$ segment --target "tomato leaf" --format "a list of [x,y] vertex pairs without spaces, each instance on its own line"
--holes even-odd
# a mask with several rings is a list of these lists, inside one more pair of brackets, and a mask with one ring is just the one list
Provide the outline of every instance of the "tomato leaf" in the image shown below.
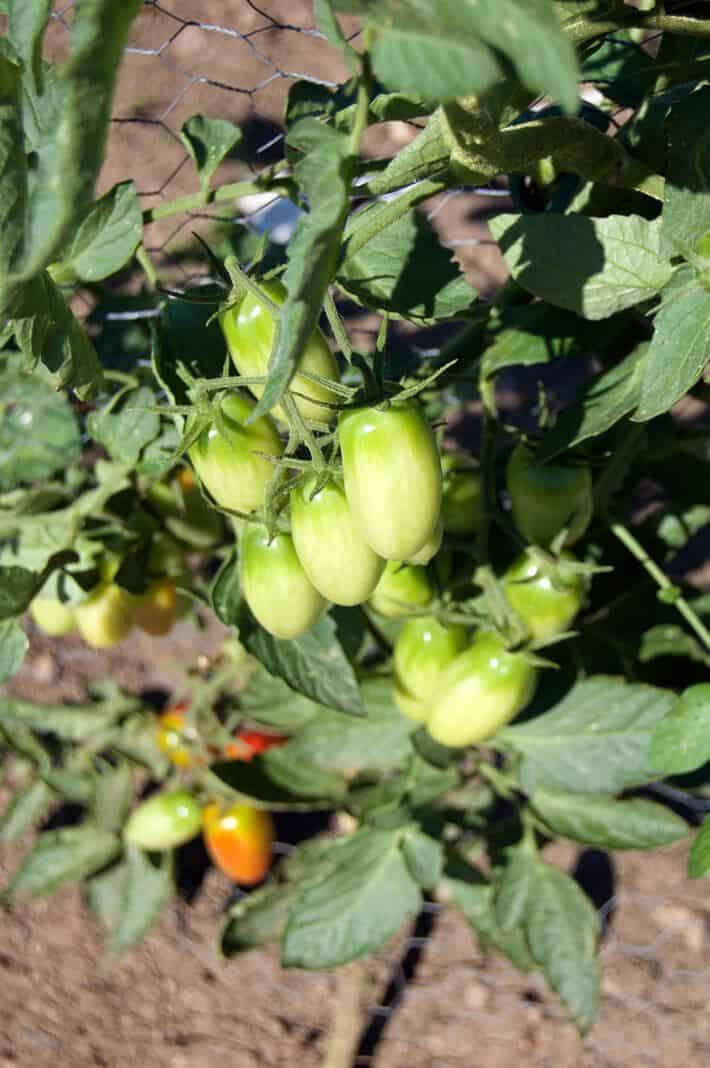
[[282,943],[283,966],[313,969],[331,968],[379,950],[420,907],[421,895],[401,851],[400,832],[396,830],[377,830],[362,828],[343,843],[334,855],[335,865],[326,878],[319,882],[302,885],[291,908]]
[[136,698],[122,696],[112,700],[96,702],[81,706],[43,704],[10,697],[0,697],[0,715],[4,723],[27,727],[44,734],[51,734],[65,741],[81,742],[112,726],[133,710],[140,707],[140,703]]
[[175,892],[172,852],[161,853],[156,863],[150,855],[128,845],[123,861],[92,879],[89,884],[89,904],[109,934],[108,951],[116,955],[139,942],[156,922]]
[[183,124],[179,135],[195,165],[199,176],[202,191],[207,192],[214,174],[227,155],[242,141],[242,131],[232,123],[224,119],[211,119],[199,114],[195,114]]
[[502,214],[489,222],[515,280],[535,295],[554,305],[573,311],[590,320],[604,319],[619,311],[655,296],[671,278],[671,264],[659,255],[660,219],[651,221],[638,216],[612,216],[603,218],[545,213],[519,216]]
[[458,860],[449,862],[443,884],[444,892],[454,905],[459,908],[466,920],[476,933],[483,949],[494,948],[505,955],[520,971],[527,972],[533,969],[535,964],[531,957],[524,932],[519,926],[506,931],[501,928],[496,917],[493,887],[478,870]]
[[223,761],[211,765],[209,775],[217,778],[223,792],[225,786],[229,787],[234,793],[258,807],[276,810],[309,810],[319,808],[332,808],[335,802],[342,799],[346,792],[345,780],[336,773],[323,771],[310,764],[297,763],[281,756],[279,748],[270,751],[246,764],[240,761]]
[[214,611],[220,620],[228,626],[238,627],[241,617],[242,601],[237,548],[227,557],[214,578],[209,591],[210,602]]
[[623,800],[540,789],[532,795],[531,804],[551,829],[567,838],[604,849],[652,849],[678,840],[688,835],[688,827],[684,820],[666,807],[653,801],[642,799]]
[[673,105],[667,122],[668,144],[668,169],[664,194],[661,239],[661,249],[668,256],[684,254],[694,249],[699,240],[710,230],[710,137],[708,133],[710,118],[710,87],[704,86]]
[[661,305],[654,322],[654,335],[644,361],[640,399],[633,418],[639,421],[645,421],[669,410],[700,378],[710,356],[710,293],[691,267],[687,266],[677,271],[661,294]]
[[632,786],[644,784],[657,777],[649,756],[650,743],[656,725],[673,706],[674,694],[645,685],[629,684],[613,677],[595,676],[578,683],[548,712],[524,723],[504,728],[496,737],[496,741],[512,747],[521,755],[520,780],[524,790],[531,794],[540,787],[584,794],[615,793]]
[[0,684],[6,682],[16,674],[22,665],[29,645],[27,637],[16,619],[6,619],[0,623]]
[[684,774],[702,767],[710,758],[710,687],[701,685],[691,688],[673,705],[668,714],[656,725],[651,742],[650,754],[652,765],[660,775],[671,775]]
[[120,851],[120,841],[117,836],[88,824],[45,832],[37,838],[33,848],[13,876],[4,894],[9,900],[23,900],[45,896],[64,883],[80,880],[98,871],[109,863]]
[[160,430],[160,417],[156,412],[139,410],[156,404],[155,392],[150,387],[141,387],[124,396],[117,408],[110,405],[99,411],[91,413],[87,420],[87,428],[94,439],[105,447],[114,460],[129,464],[135,464],[143,448],[157,437]]
[[102,766],[95,778],[92,802],[93,819],[97,826],[109,832],[119,832],[128,814],[133,795],[133,779],[130,765],[124,760],[113,766]]
[[710,817],[706,817],[691,846],[688,862],[688,873],[691,878],[707,877],[710,873]]
[[354,672],[337,639],[335,625],[331,617],[325,616],[301,637],[288,641],[277,639],[261,628],[246,626],[240,636],[247,649],[273,674],[283,679],[292,689],[318,703],[354,715],[363,715],[362,699]]
[[45,815],[54,798],[53,791],[41,778],[37,778],[27,786],[16,791],[4,811],[0,820],[0,841],[11,842],[19,838]]
[[141,210],[134,181],[130,180],[118,184],[93,203],[72,234],[70,242],[64,249],[57,270],[67,269],[75,273],[81,281],[94,282],[103,279],[119,271],[130,260],[142,238],[143,227]]
[[297,728],[317,716],[322,707],[289,687],[281,678],[271,675],[260,665],[251,677],[246,690],[240,694],[240,707],[245,714],[245,718],[270,726],[292,730]]
[[698,640],[681,626],[673,624],[659,624],[644,632],[642,636],[638,656],[640,662],[645,663],[657,658],[670,656],[677,657],[684,657],[710,667],[710,655],[704,649]]
[[439,885],[443,869],[443,848],[440,842],[415,827],[406,832],[402,840],[402,851],[412,876],[421,887],[427,890],[434,890]]
[[296,895],[296,887],[292,884],[274,884],[262,888],[241,898],[230,909],[219,936],[219,947],[224,957],[231,957],[244,951],[276,941],[280,938],[285,925],[289,909]]

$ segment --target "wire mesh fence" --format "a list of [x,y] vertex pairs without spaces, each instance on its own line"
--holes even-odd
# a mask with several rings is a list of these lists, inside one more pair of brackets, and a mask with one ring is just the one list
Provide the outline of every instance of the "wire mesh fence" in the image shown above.
[[[598,1025],[582,1040],[537,976],[522,976],[502,959],[484,955],[462,919],[429,903],[408,935],[368,963],[356,1068],[501,1068],[521,1062],[536,1068],[648,1068],[679,1063],[695,1068],[710,1064],[710,1016],[707,1012],[710,909],[703,884],[685,880],[685,846],[611,861],[601,855],[555,846],[552,858],[576,873],[597,904],[603,924],[603,1001]],[[193,908],[170,911],[160,930],[108,974],[97,973],[99,950],[91,924],[68,892],[64,924],[42,923],[44,904],[32,907],[41,941],[31,939],[21,913],[7,929],[0,965],[6,972],[7,1016],[0,1028],[0,1067],[42,1068],[44,1064],[170,1066],[174,1068],[207,1068],[228,1057],[230,1068],[320,1064],[337,993],[336,976],[282,971],[271,949],[227,963],[218,961],[209,941],[225,899],[225,886],[213,872]],[[146,0],[133,28],[120,72],[101,191],[131,176],[149,215],[145,246],[162,281],[186,280],[207,269],[191,234],[214,235],[216,227],[243,227],[285,244],[294,224],[294,211],[274,195],[245,196],[205,205],[196,201],[197,179],[178,130],[195,113],[231,120],[243,130],[243,144],[218,172],[217,181],[232,183],[259,174],[282,154],[284,104],[289,87],[300,78],[331,87],[348,76],[339,55],[314,28],[309,0]],[[505,189],[453,191],[425,205],[430,219],[478,289],[490,292],[504,277],[501,261],[485,227],[485,216],[505,205]],[[387,123],[366,141],[366,151],[379,156],[395,150],[417,133],[409,123]],[[66,49],[74,4],[59,1],[54,8],[47,48],[58,56]]]

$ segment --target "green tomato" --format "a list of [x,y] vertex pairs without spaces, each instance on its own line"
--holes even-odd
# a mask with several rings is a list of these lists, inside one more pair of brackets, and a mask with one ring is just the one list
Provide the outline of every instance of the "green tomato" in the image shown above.
[[593,513],[591,470],[587,464],[569,465],[558,462],[536,464],[533,451],[520,443],[512,452],[507,468],[507,484],[510,495],[513,520],[517,528],[529,543],[547,547],[564,527],[568,528],[564,546],[571,546],[585,533]]
[[146,491],[146,495],[153,506],[164,519],[164,524],[167,531],[181,542],[185,543],[197,549],[208,549],[221,539],[224,533],[223,518],[203,497],[198,487],[192,470],[184,467],[167,479],[151,484]]
[[442,475],[438,447],[431,428],[416,405],[412,402],[392,403],[387,409],[361,408],[342,413],[339,419],[339,432],[346,492],[354,516],[366,541],[379,556],[389,560],[405,560],[418,553],[433,535],[440,513],[442,486]]
[[421,549],[415,554],[407,559],[406,563],[413,565],[423,566],[429,563],[432,558],[440,551],[444,528],[440,517],[431,536]]
[[523,709],[533,696],[537,680],[537,670],[520,654],[507,651],[501,639],[492,632],[479,632],[468,649],[459,654],[441,674],[427,723],[427,729],[434,740],[449,747],[462,747],[486,741]]
[[465,647],[467,641],[466,628],[460,625],[444,625],[432,617],[411,618],[403,625],[394,647],[393,671],[395,684],[394,699],[403,714],[420,722],[426,722],[430,709],[430,700],[434,694],[443,671],[448,665]]
[[317,478],[313,475],[291,492],[291,513],[292,535],[298,557],[310,581],[322,596],[336,604],[350,606],[360,604],[372,594],[385,568],[385,561],[375,554],[363,538],[354,521],[345,492],[338,482],[330,480],[312,497]]
[[577,562],[572,553],[564,553],[558,564],[547,564],[543,561],[538,561],[528,550],[516,559],[503,576],[502,583],[508,602],[526,623],[530,637],[534,639],[546,639],[567,630],[582,606],[586,588],[584,576],[577,571],[565,566],[565,562]]
[[245,425],[255,406],[253,401],[236,392],[226,395],[219,403],[219,409],[215,420],[189,449],[189,456],[201,481],[220,507],[249,513],[263,508],[265,486],[275,470],[273,464],[258,453],[281,456],[283,447],[273,421],[268,417],[261,417],[249,425]]
[[442,502],[442,513],[443,527],[446,532],[453,535],[464,536],[476,533],[480,526],[483,510],[482,484],[479,472],[472,468],[461,467],[459,459],[452,454],[442,456],[442,467],[444,474]]
[[30,604],[30,613],[37,626],[45,633],[51,636],[64,636],[76,628],[75,610],[73,605],[63,603],[57,599],[51,598],[36,597]]
[[395,561],[388,561],[384,571],[370,599],[371,606],[382,615],[392,619],[408,615],[411,611],[424,607],[430,603],[434,595],[434,591],[425,567],[409,565]]
[[240,563],[243,593],[251,611],[262,627],[279,639],[293,639],[304,633],[316,623],[328,604],[310,581],[299,559],[291,535],[278,532],[270,542],[266,528],[250,522],[242,534]]
[[[275,334],[274,320],[268,306],[249,291],[242,298],[237,305],[222,312],[219,319],[231,357],[239,373],[247,377],[267,375]],[[291,389],[302,396],[294,396],[294,401],[304,419],[330,423],[335,415],[335,409],[326,407],[321,403],[334,404],[338,400],[331,390],[296,373],[291,383]],[[336,362],[321,331],[316,327],[307,343],[298,364],[299,370],[337,381],[339,376]],[[261,290],[277,305],[282,305],[286,297],[286,288],[278,280],[261,283]],[[286,415],[279,404],[271,411],[275,418],[286,422]],[[264,390],[264,385],[254,385],[249,387],[256,397],[260,398]]]
[[75,607],[76,624],[85,642],[93,648],[109,648],[117,644],[127,636],[134,623],[133,600],[130,594],[111,581],[103,582],[93,590],[89,597]]
[[143,850],[150,851],[160,851],[174,848],[183,844],[195,837],[201,831],[202,821],[202,810],[196,799],[185,789],[171,792],[155,795],[143,802],[133,811],[124,828],[123,835],[127,842]]

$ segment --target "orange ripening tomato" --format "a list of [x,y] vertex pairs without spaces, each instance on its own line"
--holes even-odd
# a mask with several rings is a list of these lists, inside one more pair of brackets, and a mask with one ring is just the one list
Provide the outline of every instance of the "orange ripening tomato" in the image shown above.
[[261,881],[268,872],[273,856],[274,825],[270,814],[247,803],[238,803],[223,811],[218,803],[211,803],[203,809],[203,835],[206,848],[214,864],[234,881],[245,886],[251,886]]
[[285,737],[257,730],[247,729],[242,729],[237,732],[234,741],[227,744],[224,750],[224,756],[231,760],[239,760],[250,762],[253,757],[262,753],[273,747],[283,745],[289,740]]
[[175,767],[189,767],[195,762],[194,745],[197,735],[194,728],[186,724],[186,713],[189,707],[188,702],[181,702],[167,708],[159,717],[158,724],[157,745]]

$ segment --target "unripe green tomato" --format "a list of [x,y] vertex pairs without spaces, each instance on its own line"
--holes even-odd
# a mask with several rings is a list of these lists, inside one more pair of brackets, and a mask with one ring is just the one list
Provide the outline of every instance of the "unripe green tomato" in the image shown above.
[[424,607],[430,603],[434,596],[434,590],[425,567],[410,565],[394,561],[388,561],[383,574],[370,599],[371,606],[382,615],[392,619],[408,615],[411,611]]
[[405,560],[416,554],[433,535],[440,514],[442,478],[438,447],[431,428],[415,403],[392,403],[387,409],[365,408],[356,409],[340,414],[338,432],[341,449],[346,493],[354,516],[366,541],[378,555],[389,560]]
[[174,625],[180,613],[179,598],[174,581],[169,577],[164,577],[154,580],[145,593],[134,598],[133,613],[135,624],[147,633],[154,636],[162,636],[168,633]]
[[248,523],[242,535],[240,560],[242,585],[244,596],[253,614],[262,627],[279,639],[294,639],[309,630],[319,619],[328,604],[310,581],[298,557],[291,535],[278,532],[269,543],[266,528],[258,524]]
[[502,582],[506,597],[511,606],[526,623],[530,637],[534,639],[546,639],[567,630],[582,606],[586,585],[583,575],[564,564],[577,561],[569,551],[563,554],[558,564],[547,564],[543,561],[539,561],[527,550],[516,559],[503,576]]
[[537,680],[537,670],[529,664],[522,654],[507,651],[501,639],[492,632],[478,632],[470,647],[458,655],[441,674],[427,722],[427,729],[434,740],[449,747],[463,747],[486,741],[523,709],[533,696]]
[[396,641],[394,649],[393,670],[395,686],[394,699],[403,714],[422,723],[428,718],[430,710],[430,700],[436,691],[442,672],[455,657],[465,648],[467,639],[466,630],[462,625],[444,625],[433,617],[418,617],[406,621]]
[[443,525],[440,517],[431,536],[421,549],[411,557],[407,559],[406,563],[413,565],[424,566],[429,563],[440,550],[443,537]]
[[93,648],[110,648],[124,639],[132,628],[134,621],[132,596],[113,582],[103,582],[92,591],[88,598],[75,607],[76,624],[85,642]]
[[507,484],[510,495],[513,520],[517,528],[529,543],[547,547],[564,527],[568,528],[564,546],[572,546],[585,532],[591,519],[593,510],[591,470],[587,464],[571,465],[555,462],[536,464],[533,451],[520,443],[513,451],[507,465]]
[[[267,375],[274,340],[275,324],[268,306],[249,291],[243,296],[238,305],[221,313],[219,319],[231,357],[239,373],[247,377]],[[330,423],[337,411],[317,402],[333,404],[338,400],[331,390],[296,373],[291,383],[291,390],[303,396],[295,396],[294,401],[304,419]],[[313,332],[298,364],[300,370],[337,382],[339,376],[336,362],[321,331],[317,327]],[[261,289],[275,304],[282,305],[286,297],[286,288],[278,280],[261,283]],[[272,415],[279,420],[287,421],[282,406],[272,408]],[[259,399],[264,391],[264,385],[251,385],[250,390]]]
[[175,848],[194,838],[201,831],[202,821],[202,810],[196,799],[187,790],[179,790],[155,795],[143,802],[133,811],[124,828],[123,835],[127,842],[145,851],[160,851]]
[[464,536],[476,533],[480,526],[483,510],[482,485],[479,472],[471,468],[456,467],[460,461],[452,454],[442,455],[442,467],[444,474],[442,502],[442,517],[444,530],[451,535]]
[[283,447],[273,421],[268,417],[260,417],[253,423],[245,425],[255,406],[253,401],[237,392],[225,395],[219,403],[219,415],[189,450],[189,456],[201,481],[220,507],[249,513],[263,508],[265,486],[274,472],[274,465],[259,453],[278,456],[282,455]]
[[291,492],[291,514],[292,536],[299,560],[313,585],[323,597],[336,604],[350,606],[360,604],[372,594],[385,568],[385,561],[374,553],[363,537],[354,521],[344,489],[339,483],[331,479],[312,497],[317,478],[313,475]]
[[74,605],[66,604],[54,598],[44,598],[40,596],[35,598],[30,605],[30,613],[37,626],[46,634],[57,637],[66,635],[76,628],[76,623]]

